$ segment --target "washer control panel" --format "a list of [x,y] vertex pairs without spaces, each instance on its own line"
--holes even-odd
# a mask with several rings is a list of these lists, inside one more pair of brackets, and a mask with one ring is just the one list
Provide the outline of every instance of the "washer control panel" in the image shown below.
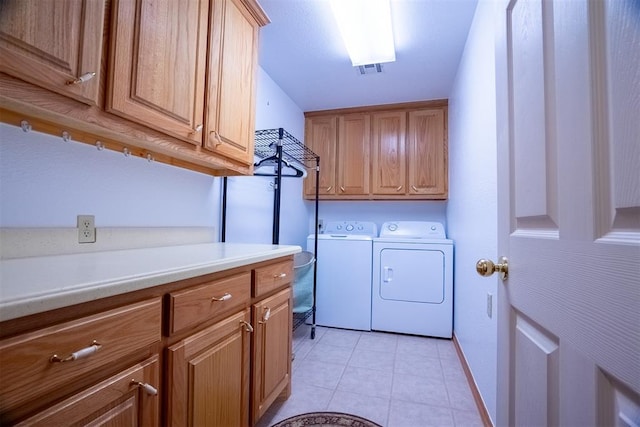
[[373,237],[377,237],[377,226],[374,222],[364,221],[329,221],[325,223],[324,234],[338,234],[359,235],[363,235]]
[[415,221],[390,221],[382,224],[380,235],[381,238],[394,238],[417,239],[446,239],[446,234],[442,223],[437,222]]

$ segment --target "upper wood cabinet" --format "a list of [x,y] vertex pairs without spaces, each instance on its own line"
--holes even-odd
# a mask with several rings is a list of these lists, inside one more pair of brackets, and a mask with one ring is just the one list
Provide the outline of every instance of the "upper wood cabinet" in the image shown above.
[[259,28],[270,21],[256,0],[0,0],[0,121],[19,126],[26,119],[34,130],[58,136],[67,131],[72,140],[182,167],[217,176],[251,174],[254,154],[255,100]]
[[[321,199],[349,200],[446,199],[448,195],[447,116],[447,101],[427,101],[415,103],[356,108],[305,113],[306,121],[305,144],[320,156],[320,173],[321,185],[319,195]],[[315,198],[314,177],[310,175],[305,184],[305,198]],[[337,131],[328,125],[337,122]],[[333,140],[330,135],[337,135]]]
[[405,150],[406,114],[403,110],[399,112],[390,112],[373,114],[373,159],[372,163],[373,191],[374,195],[402,194],[406,193],[406,155]]
[[337,195],[367,195],[370,190],[370,175],[369,170],[370,166],[371,126],[370,114],[347,114],[339,117],[337,157],[336,162]]
[[258,27],[265,24],[258,21],[243,2],[239,0],[213,0],[210,20],[211,24],[209,45],[207,108],[204,142],[207,149],[247,164],[253,164],[255,120],[255,84],[257,68]]
[[[104,20],[105,0],[69,0],[61,1],[23,0],[1,0],[0,6],[0,71],[84,103],[95,105],[98,101],[101,73],[102,41]],[[75,83],[80,77],[89,74],[82,81]]]
[[[305,145],[320,157],[319,192],[321,196],[336,194],[336,157],[337,135],[337,116],[333,115],[328,116],[307,118],[305,125]],[[315,173],[310,173],[305,181],[305,195],[309,197],[315,197],[316,191],[316,178]]]
[[448,153],[447,146],[445,113],[443,109],[414,110],[408,113],[408,134],[406,139],[408,168],[408,190],[409,194],[432,195],[438,197],[448,194]]
[[114,0],[111,42],[111,51],[107,105],[107,111],[163,131],[171,135],[196,144],[201,145],[204,114],[206,57],[207,47],[209,0],[176,1],[172,0]]
[[114,15],[118,18],[113,24],[111,61],[107,110],[126,118],[158,129],[220,155],[247,164],[253,163],[254,107],[255,79],[257,67],[258,30],[261,24],[241,0],[196,0],[186,1],[164,0],[114,0]]

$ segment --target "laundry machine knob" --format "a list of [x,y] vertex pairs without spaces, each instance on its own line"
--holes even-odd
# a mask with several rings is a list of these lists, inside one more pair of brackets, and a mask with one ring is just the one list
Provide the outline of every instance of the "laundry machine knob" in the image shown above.
[[348,231],[352,231],[354,228],[354,226],[350,224],[346,226],[346,230]]
[[389,224],[387,228],[388,228],[389,231],[396,231],[398,227],[397,224],[393,223],[391,224]]
[[336,228],[337,230],[341,230],[342,228],[342,226],[341,225],[337,225]]

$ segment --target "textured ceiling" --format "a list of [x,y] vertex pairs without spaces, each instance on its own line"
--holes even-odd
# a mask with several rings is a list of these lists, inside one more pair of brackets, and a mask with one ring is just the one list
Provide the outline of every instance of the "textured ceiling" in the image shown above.
[[333,20],[329,0],[259,0],[272,22],[261,30],[259,64],[296,104],[304,111],[448,98],[476,6],[477,0],[391,0],[396,56],[396,62],[384,64],[382,74],[360,75],[351,63]]

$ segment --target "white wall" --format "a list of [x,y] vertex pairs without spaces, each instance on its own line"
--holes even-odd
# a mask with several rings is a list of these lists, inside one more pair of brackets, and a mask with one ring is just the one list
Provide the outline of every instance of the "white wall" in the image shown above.
[[[272,243],[273,205],[273,189],[269,184],[273,182],[273,178],[259,177],[230,177],[228,180],[226,242],[249,242]],[[304,115],[302,111],[260,67],[258,77],[256,111],[256,130],[283,128],[302,143],[304,135]],[[308,223],[309,210],[302,200],[303,178],[283,178],[282,183],[280,233],[280,243],[304,246],[309,232]]]
[[220,207],[218,178],[139,158],[107,150],[98,151],[95,147],[32,131],[26,134],[18,127],[0,124],[0,227],[76,227],[76,214],[95,214],[96,227],[218,227]]
[[449,137],[450,195],[447,213],[450,237],[455,240],[455,301],[454,329],[489,413],[494,421],[496,412],[497,337],[496,308],[493,308],[493,318],[487,316],[487,294],[491,293],[496,304],[497,278],[482,278],[475,273],[475,263],[480,258],[497,259],[497,190],[496,167],[496,124],[494,46],[494,6],[492,0],[480,0],[473,21],[449,101]]

